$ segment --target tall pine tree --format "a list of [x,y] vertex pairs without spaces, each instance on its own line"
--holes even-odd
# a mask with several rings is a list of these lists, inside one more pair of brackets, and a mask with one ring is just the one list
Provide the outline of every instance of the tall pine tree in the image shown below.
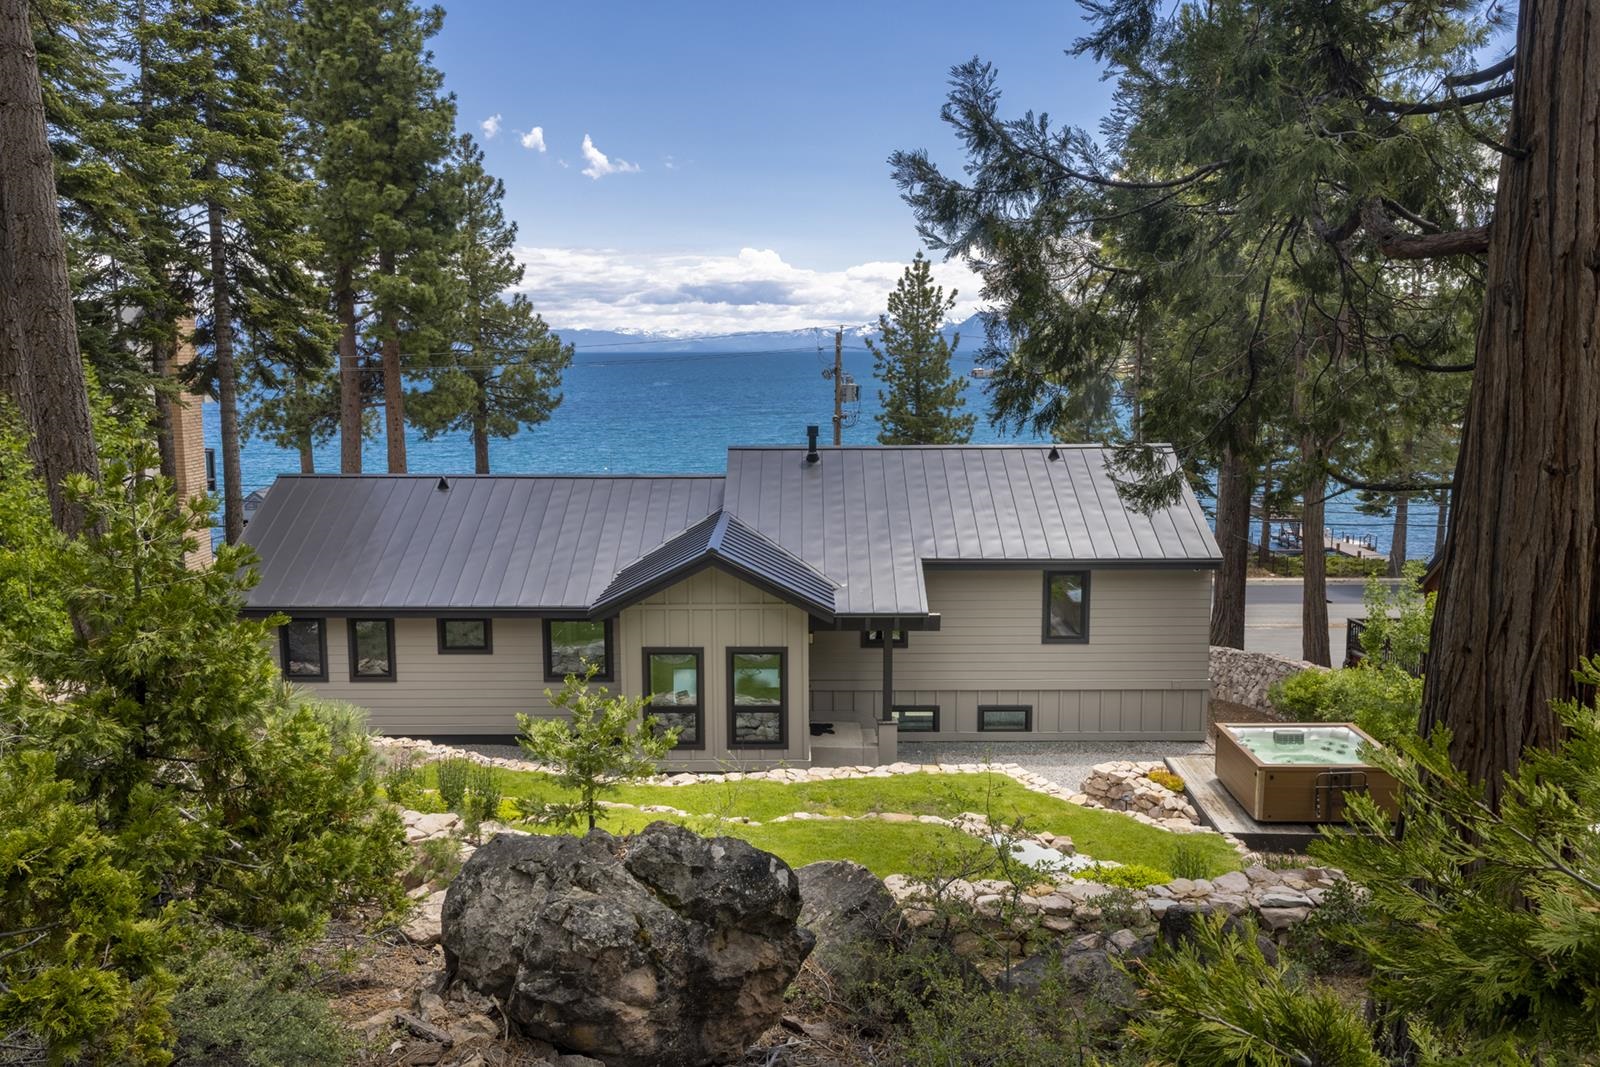
[[448,267],[462,304],[449,329],[450,348],[434,364],[429,388],[410,393],[408,411],[427,437],[466,428],[472,437],[476,473],[490,473],[490,437],[510,437],[522,427],[545,421],[560,402],[559,385],[562,372],[571,362],[572,347],[561,343],[523,295],[504,296],[522,280],[523,270],[513,253],[517,229],[503,214],[504,183],[485,172],[482,151],[468,134],[456,138],[453,170],[462,191],[462,212]]
[[875,358],[875,373],[887,388],[880,391],[879,442],[888,445],[915,444],[956,444],[969,442],[976,420],[973,414],[963,414],[962,382],[951,374],[950,357],[960,338],[948,342],[941,331],[958,295],[932,283],[930,264],[919,250],[888,298],[888,314],[879,318],[880,339],[866,341]]

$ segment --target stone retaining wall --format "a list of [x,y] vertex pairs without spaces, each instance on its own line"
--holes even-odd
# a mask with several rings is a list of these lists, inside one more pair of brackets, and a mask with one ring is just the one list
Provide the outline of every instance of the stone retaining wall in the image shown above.
[[1245,706],[1275,718],[1282,718],[1282,713],[1269,701],[1268,692],[1272,685],[1302,671],[1327,669],[1307,661],[1291,659],[1271,653],[1242,650],[1224,646],[1211,646],[1209,673],[1212,699]]

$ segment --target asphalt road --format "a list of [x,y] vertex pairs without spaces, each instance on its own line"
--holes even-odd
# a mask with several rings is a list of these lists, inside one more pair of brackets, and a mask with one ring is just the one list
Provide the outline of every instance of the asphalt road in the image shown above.
[[[1303,585],[1299,579],[1250,579],[1247,584],[1245,645],[1246,649],[1270,652],[1298,659],[1302,653],[1301,612]],[[1329,579],[1327,583],[1330,647],[1335,665],[1343,659],[1347,629],[1346,618],[1362,616],[1364,579]]]

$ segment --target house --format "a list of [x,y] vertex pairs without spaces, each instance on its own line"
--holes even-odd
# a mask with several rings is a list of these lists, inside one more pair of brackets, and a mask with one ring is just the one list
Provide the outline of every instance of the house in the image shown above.
[[260,582],[248,594],[247,611],[288,615],[275,651],[286,676],[316,692],[367,707],[376,731],[459,741],[507,740],[519,714],[556,715],[543,692],[589,661],[612,689],[653,696],[657,717],[682,730],[673,766],[846,765],[893,760],[898,736],[924,740],[1202,739],[1206,729],[1209,606],[1219,548],[1193,495],[1146,516],[1120,502],[1100,447],[1042,445],[818,448],[810,447],[730,447],[725,475],[602,476],[281,475],[244,535],[260,555]]

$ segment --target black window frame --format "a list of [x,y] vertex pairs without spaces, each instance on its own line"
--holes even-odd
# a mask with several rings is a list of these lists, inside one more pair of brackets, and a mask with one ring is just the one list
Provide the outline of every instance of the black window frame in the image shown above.
[[[493,655],[493,627],[491,618],[478,616],[447,616],[437,618],[437,650],[439,655]],[[451,622],[482,622],[484,629],[484,645],[480,647],[449,647],[446,642],[446,624]]]
[[[391,617],[346,617],[346,625],[349,656],[348,669],[350,681],[363,683],[372,682],[395,682],[397,677],[395,619]],[[357,667],[358,662],[356,628],[358,623],[384,623],[387,640],[387,651],[389,670],[384,674],[363,674],[358,672]]]
[[[1002,733],[1031,733],[1033,726],[1033,706],[1016,704],[977,705],[977,730],[981,732]],[[985,713],[998,711],[1012,712],[1020,711],[1024,712],[1024,725],[1021,729],[1006,727],[993,727],[985,725]]]
[[544,675],[547,682],[564,682],[566,674],[553,671],[551,626],[555,624],[566,623],[592,623],[598,621],[604,624],[605,662],[594,676],[594,681],[613,682],[615,678],[615,663],[616,655],[614,617],[600,620],[578,618],[544,618],[542,622],[543,654]]
[[[899,733],[939,733],[940,705],[914,704],[906,705],[894,705],[892,712]],[[901,715],[905,712],[932,712],[931,726],[927,729],[914,729],[908,730],[902,725]]]
[[702,750],[706,748],[705,713],[706,696],[703,647],[679,647],[651,646],[642,649],[642,673],[644,695],[647,699],[653,695],[650,689],[651,668],[651,657],[655,655],[690,655],[694,656],[697,675],[696,704],[691,708],[681,705],[658,706],[648,703],[643,711],[646,716],[665,711],[682,713],[691,709],[695,715],[696,742],[687,743],[680,740],[673,750]]
[[[290,617],[289,622],[279,627],[280,647],[280,670],[285,679],[294,682],[325,682],[329,681],[328,664],[328,644],[327,639],[328,621],[326,617],[301,617]],[[289,669],[288,626],[297,623],[309,623],[317,623],[319,651],[321,671],[315,675],[301,674],[290,674]]]
[[[882,629],[861,630],[860,648],[883,649]],[[902,629],[896,630],[892,627],[890,633],[898,632],[899,636],[893,639],[893,648],[907,648],[909,643],[909,631]],[[873,634],[879,635],[874,639]]]
[[[786,749],[788,741],[787,717],[790,709],[788,659],[788,648],[784,646],[731,646],[726,649],[726,660],[728,748]],[[777,712],[779,725],[779,735],[777,741],[740,741],[737,737],[736,717],[737,713],[734,661],[737,655],[775,654],[779,656],[780,684],[780,704],[775,708],[760,706],[762,712]]]
[[[1091,572],[1086,570],[1051,570],[1044,571],[1041,625],[1042,643],[1067,644],[1087,644],[1090,639],[1090,584]],[[1051,633],[1051,589],[1054,578],[1072,575],[1080,579],[1082,594],[1082,634],[1075,636],[1062,636]]]

